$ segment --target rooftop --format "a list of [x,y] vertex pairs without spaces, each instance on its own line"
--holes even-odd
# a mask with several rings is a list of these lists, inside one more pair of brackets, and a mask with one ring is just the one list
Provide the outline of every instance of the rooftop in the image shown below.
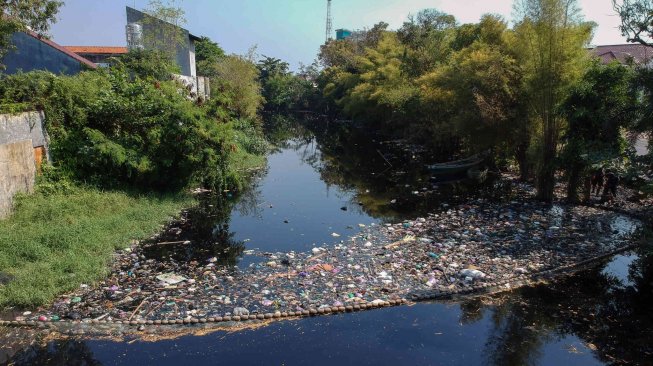
[[616,45],[603,45],[594,47],[590,49],[593,54],[601,59],[602,63],[608,63],[615,60],[622,64],[627,62],[632,59],[637,64],[645,64],[653,59],[653,47],[640,44],[618,44]]
[[21,31],[24,33],[36,39],[65,54],[83,64],[90,68],[97,68],[97,66],[92,62],[83,57],[80,56],[74,52],[69,50],[53,41],[41,36],[38,34],[28,29]]
[[98,54],[124,54],[128,52],[127,47],[107,46],[64,46],[64,48],[71,52],[77,53],[77,54],[81,53]]

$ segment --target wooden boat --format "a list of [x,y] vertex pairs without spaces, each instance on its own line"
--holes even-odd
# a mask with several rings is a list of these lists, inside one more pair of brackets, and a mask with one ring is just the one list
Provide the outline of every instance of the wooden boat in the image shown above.
[[432,164],[427,166],[430,171],[436,174],[451,174],[464,173],[471,169],[479,166],[485,159],[482,155],[475,155],[470,157],[463,159],[441,163]]

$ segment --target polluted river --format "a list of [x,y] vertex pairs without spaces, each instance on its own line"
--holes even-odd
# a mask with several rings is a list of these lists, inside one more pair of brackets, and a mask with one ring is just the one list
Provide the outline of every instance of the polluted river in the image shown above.
[[266,134],[273,147],[264,170],[253,172],[252,182],[243,192],[199,193],[199,205],[185,211],[161,233],[116,253],[111,275],[101,283],[62,296],[49,307],[4,316],[32,326],[0,327],[0,363],[58,365],[152,364],[169,365],[200,363],[225,364],[398,364],[496,365],[551,364],[597,365],[612,364],[653,364],[653,315],[649,310],[653,295],[653,259],[631,248],[642,224],[632,217],[594,207],[546,206],[532,200],[532,188],[505,174],[472,179],[433,176],[424,166],[438,160],[416,147],[367,135],[351,123],[276,116],[266,123]]

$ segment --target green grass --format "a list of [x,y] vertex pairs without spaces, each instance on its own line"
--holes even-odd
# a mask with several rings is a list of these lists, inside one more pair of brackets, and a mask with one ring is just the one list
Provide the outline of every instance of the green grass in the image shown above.
[[193,205],[193,197],[181,194],[168,196],[140,196],[119,192],[106,192],[91,188],[72,187],[64,192],[42,193],[19,197],[16,202],[14,215],[0,221],[0,271],[15,276],[14,280],[5,286],[0,285],[0,309],[8,306],[29,307],[49,303],[59,294],[78,288],[82,283],[91,284],[107,275],[114,250],[128,247],[132,239],[141,239],[156,233],[165,222],[184,208]]

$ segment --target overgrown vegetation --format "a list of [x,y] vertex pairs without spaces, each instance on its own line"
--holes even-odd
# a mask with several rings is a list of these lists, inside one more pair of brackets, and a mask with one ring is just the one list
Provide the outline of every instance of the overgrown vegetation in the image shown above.
[[14,214],[10,218],[0,221],[0,271],[11,275],[15,279],[0,288],[0,308],[8,306],[35,306],[49,302],[60,293],[73,290],[83,284],[91,284],[106,275],[114,250],[129,247],[131,240],[145,238],[156,233],[166,221],[184,208],[193,204],[193,199],[186,195],[148,195],[132,194],[119,191],[103,191],[96,188],[81,187],[69,182],[62,191],[60,182],[54,185],[45,182],[42,189],[30,196],[25,195],[17,198]]
[[[201,106],[192,100],[182,87],[168,77],[172,66],[155,52],[137,51],[120,60],[110,69],[83,72],[75,76],[56,76],[43,71],[5,77],[0,84],[0,100],[3,106],[17,103],[26,107],[45,110],[46,126],[51,138],[51,153],[55,166],[70,178],[103,187],[129,187],[144,190],[175,191],[192,186],[199,186],[219,190],[239,187],[243,178],[241,162],[231,157],[236,152],[241,160],[256,161],[248,156],[265,154],[262,135],[257,130],[258,121],[255,111],[242,117],[240,112],[221,113],[232,105],[242,103],[239,94],[226,87],[222,96]],[[249,136],[246,142],[236,137],[245,133]]]
[[[387,135],[410,139],[425,145],[445,159],[486,152],[500,165],[515,162],[524,180],[535,180],[539,199],[552,201],[556,172],[562,169],[569,173],[570,181],[575,184],[591,164],[606,164],[611,157],[623,155],[622,132],[626,130],[652,131],[649,95],[653,95],[647,68],[628,68],[593,63],[587,50],[595,23],[583,21],[576,0],[515,0],[516,23],[511,29],[501,17],[485,14],[478,24],[459,24],[453,16],[433,9],[424,10],[411,17],[397,31],[389,31],[387,23],[379,23],[371,29],[354,33],[350,38],[329,42],[321,48],[319,58],[323,68],[317,80],[323,99],[321,109],[334,117],[356,119]],[[576,199],[576,183],[569,193],[571,200]],[[595,133],[580,136],[581,132],[590,130]],[[610,151],[598,154],[604,147]]]
[[[0,76],[0,112],[11,113],[32,110],[44,110],[53,166],[42,166],[44,173],[37,184],[37,193],[17,198],[13,215],[0,222],[0,272],[14,278],[9,284],[0,286],[0,308],[8,305],[25,306],[39,305],[51,300],[59,293],[74,289],[83,283],[91,284],[106,274],[113,250],[128,246],[130,241],[154,234],[166,220],[195,201],[184,192],[199,186],[220,192],[242,188],[247,181],[250,169],[264,166],[268,145],[263,136],[259,114],[263,101],[258,70],[249,56],[226,56],[218,46],[205,37],[206,47],[199,46],[200,67],[212,77],[212,94],[209,100],[197,98],[171,76],[180,70],[174,62],[174,53],[162,46],[149,50],[136,50],[113,60],[109,68],[86,71],[74,76],[53,75],[47,72],[34,72]],[[32,1],[16,10],[42,12],[33,15],[47,23],[56,11],[57,2]],[[166,8],[161,1],[152,1],[150,6],[157,10],[150,14],[180,18],[179,8]]]

